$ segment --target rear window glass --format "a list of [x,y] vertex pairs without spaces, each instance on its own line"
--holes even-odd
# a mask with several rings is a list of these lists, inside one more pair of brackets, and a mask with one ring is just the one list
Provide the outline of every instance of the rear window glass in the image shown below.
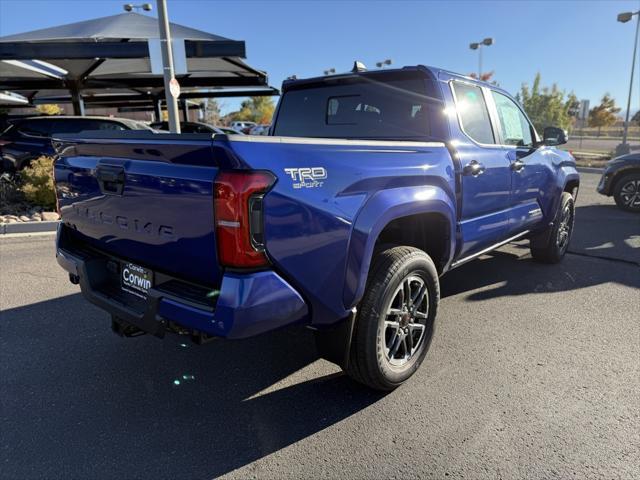
[[430,81],[420,74],[391,74],[355,76],[287,91],[282,98],[274,130],[274,135],[304,137],[362,139],[416,140],[443,139],[445,135],[441,101]]
[[93,130],[112,130],[119,131],[127,129],[118,123],[98,120],[92,120],[74,119],[72,120],[62,120],[54,122],[51,129],[53,134],[76,133]]
[[20,123],[17,127],[20,132],[21,133],[32,136],[45,137],[49,136],[51,121],[47,120],[32,120],[30,121],[25,121]]

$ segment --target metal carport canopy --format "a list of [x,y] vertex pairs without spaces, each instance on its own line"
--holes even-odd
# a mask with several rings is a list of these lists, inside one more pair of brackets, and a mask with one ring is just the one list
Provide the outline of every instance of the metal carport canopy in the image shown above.
[[[157,18],[131,12],[18,34],[0,37],[0,89],[22,94],[32,103],[39,103],[39,97],[51,97],[52,91],[67,91],[71,97],[76,115],[83,111],[82,91],[122,92],[124,88],[156,102],[164,95],[162,74],[152,74],[148,40],[159,39]],[[194,89],[220,87],[254,87],[258,90],[269,88],[266,73],[253,68],[240,59],[245,56],[245,43],[176,24],[170,24],[173,41],[183,41],[188,74],[176,75],[182,87]],[[276,95],[278,90],[270,89]]]

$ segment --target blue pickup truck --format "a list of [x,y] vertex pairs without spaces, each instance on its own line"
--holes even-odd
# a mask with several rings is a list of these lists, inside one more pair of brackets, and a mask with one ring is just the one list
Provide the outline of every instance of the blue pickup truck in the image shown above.
[[528,238],[535,261],[554,263],[562,259],[571,238],[579,178],[572,155],[554,148],[567,140],[563,130],[547,127],[541,140],[520,106],[503,89],[440,69],[418,66],[384,71],[355,71],[339,75],[285,81],[270,136],[210,135],[203,134],[159,135],[147,132],[90,132],[56,139],[55,181],[62,221],[57,238],[57,260],[88,300],[112,314],[112,329],[121,336],[182,334],[200,344],[214,338],[241,339],[297,323],[313,329],[320,356],[338,364],[354,379],[376,389],[391,390],[406,381],[422,363],[432,339],[439,300],[439,276],[507,242]]

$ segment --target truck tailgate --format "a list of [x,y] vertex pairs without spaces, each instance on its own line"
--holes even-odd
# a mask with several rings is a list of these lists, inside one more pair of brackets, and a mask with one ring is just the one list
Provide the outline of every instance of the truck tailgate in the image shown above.
[[128,138],[121,135],[116,139],[98,135],[77,139],[57,139],[55,143],[60,155],[54,167],[59,205],[64,224],[86,244],[112,255],[156,271],[178,275],[186,280],[210,286],[219,286],[222,273],[218,264],[214,232],[213,203],[213,182],[219,167],[213,154],[211,137],[207,135],[139,135]]

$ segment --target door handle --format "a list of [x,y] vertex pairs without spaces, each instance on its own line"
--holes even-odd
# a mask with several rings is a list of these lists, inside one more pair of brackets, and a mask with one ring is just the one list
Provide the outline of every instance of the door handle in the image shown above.
[[472,176],[476,177],[481,174],[485,172],[485,166],[479,162],[475,160],[471,160],[468,164],[464,166],[463,170],[463,174]]
[[511,165],[511,169],[516,172],[520,172],[525,166],[525,163],[521,160],[515,160]]

